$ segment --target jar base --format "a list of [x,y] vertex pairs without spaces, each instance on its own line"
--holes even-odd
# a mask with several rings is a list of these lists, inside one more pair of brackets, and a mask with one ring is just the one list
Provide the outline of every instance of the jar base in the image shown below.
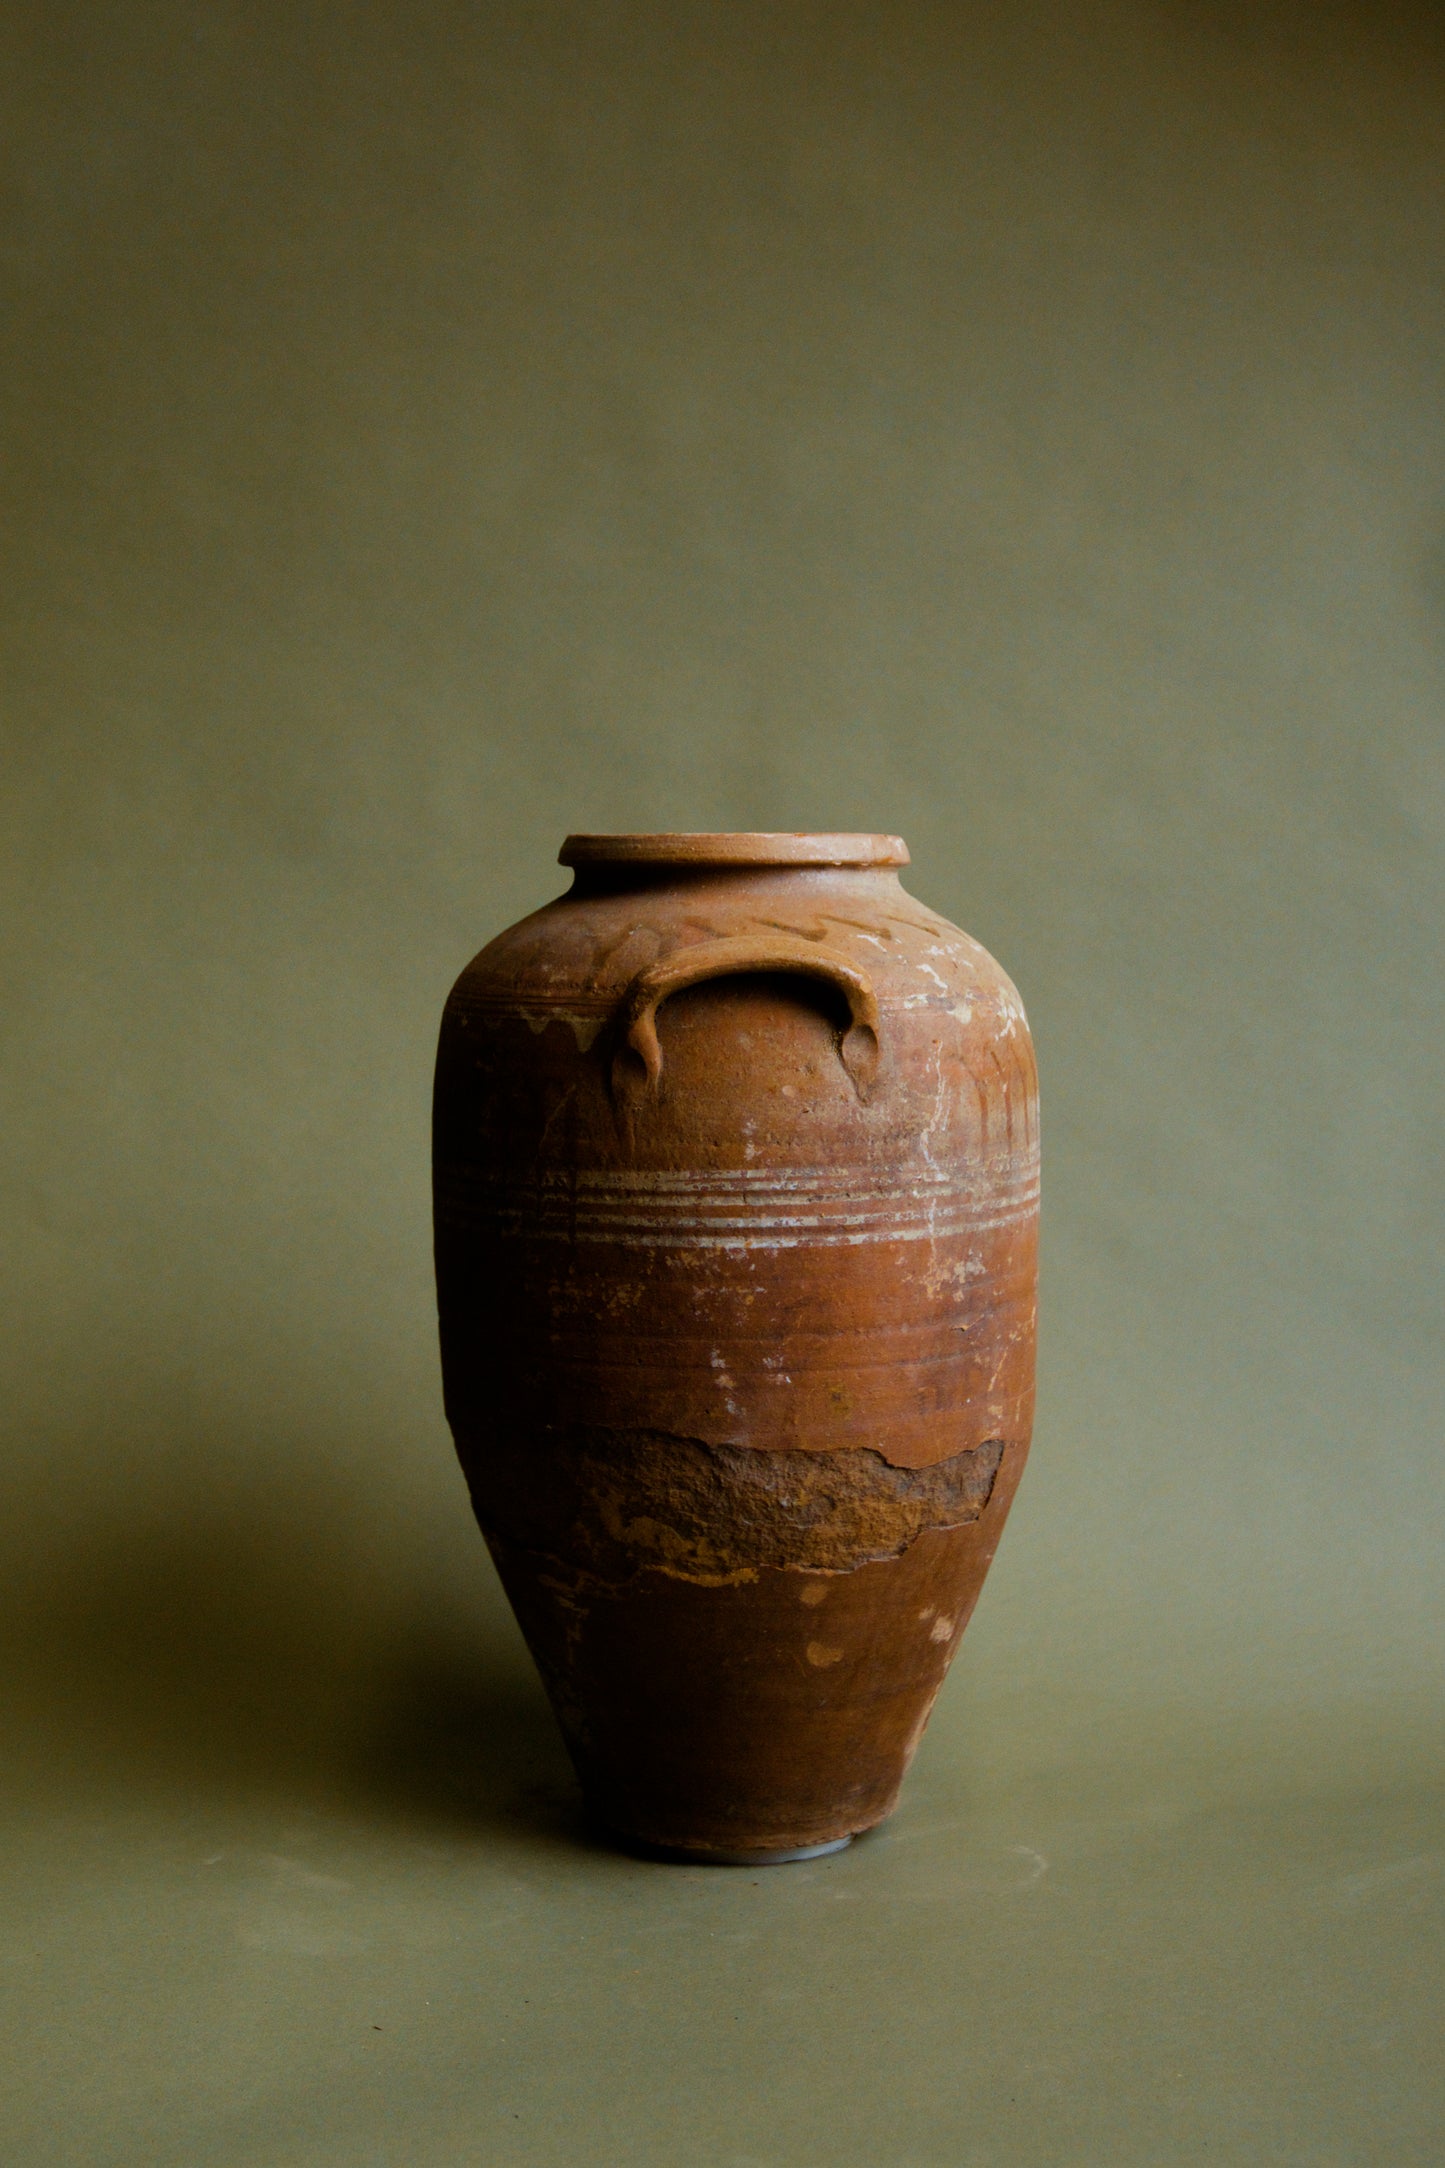
[[753,1867],[778,1865],[811,1860],[841,1852],[853,1842],[852,1833],[820,1844],[799,1847],[732,1850],[663,1846],[611,1832],[627,1849],[646,1858],[664,1863],[715,1866]]

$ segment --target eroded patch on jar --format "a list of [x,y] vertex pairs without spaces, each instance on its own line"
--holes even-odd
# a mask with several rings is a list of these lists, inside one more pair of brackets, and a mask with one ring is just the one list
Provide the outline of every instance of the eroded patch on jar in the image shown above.
[[[811,1452],[738,1447],[656,1432],[577,1430],[462,1447],[479,1518],[509,1541],[567,1562],[605,1581],[619,1581],[646,1567],[713,1584],[752,1576],[766,1566],[832,1574],[898,1555],[926,1530],[945,1530],[975,1521],[987,1506],[1005,1449],[1003,1440],[989,1440],[922,1469],[898,1468],[870,1447]],[[827,1584],[813,1583],[801,1600],[820,1603]]]
[[843,1660],[847,1651],[814,1640],[807,1643],[806,1654],[808,1663],[817,1668],[828,1668]]

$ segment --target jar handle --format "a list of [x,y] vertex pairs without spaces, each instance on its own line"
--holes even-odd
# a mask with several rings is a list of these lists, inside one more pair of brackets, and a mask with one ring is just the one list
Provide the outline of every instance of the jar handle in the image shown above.
[[625,1084],[624,1066],[629,1048],[642,1062],[648,1087],[655,1091],[661,1079],[662,1054],[657,1032],[656,1011],[670,994],[713,977],[756,972],[785,972],[821,978],[836,986],[848,1001],[851,1023],[839,1046],[840,1058],[861,1100],[866,1099],[876,1077],[879,1059],[879,1004],[870,979],[854,962],[834,949],[783,933],[757,932],[688,945],[642,970],[629,985],[621,1011],[624,1044],[614,1064],[614,1088]]

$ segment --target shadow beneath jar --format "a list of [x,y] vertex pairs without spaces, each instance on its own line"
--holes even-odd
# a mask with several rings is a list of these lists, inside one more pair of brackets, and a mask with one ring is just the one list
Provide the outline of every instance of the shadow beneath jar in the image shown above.
[[419,1585],[403,1536],[360,1513],[313,1453],[310,1465],[236,1475],[248,1458],[245,1447],[226,1455],[233,1473],[202,1491],[198,1475],[168,1484],[163,1505],[101,1495],[2,1602],[8,1656],[0,1683],[15,1760],[77,1796],[118,1789],[235,1800],[272,1796],[416,1828],[594,1846],[550,1709],[476,1537],[474,1579],[464,1540],[441,1585]]
[[587,1821],[571,1766],[546,1697],[525,1655],[521,1666],[503,1668],[460,1639],[422,1636],[377,1702],[350,1764],[353,1794],[408,1821],[446,1828],[455,1837],[478,1829],[589,1850],[611,1849]]

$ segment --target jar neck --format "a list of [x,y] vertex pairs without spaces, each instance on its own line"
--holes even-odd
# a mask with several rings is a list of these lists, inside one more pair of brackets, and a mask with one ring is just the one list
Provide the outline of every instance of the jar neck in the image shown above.
[[558,862],[571,867],[598,864],[756,868],[793,866],[842,867],[906,866],[910,859],[904,839],[890,834],[854,832],[734,832],[571,833],[564,841]]
[[855,894],[859,889],[888,897],[902,893],[899,872],[894,866],[822,865],[793,865],[661,864],[637,863],[595,863],[575,866],[567,900],[574,900],[705,888],[737,890],[766,886],[770,891],[795,892],[800,896],[829,893],[844,887]]

